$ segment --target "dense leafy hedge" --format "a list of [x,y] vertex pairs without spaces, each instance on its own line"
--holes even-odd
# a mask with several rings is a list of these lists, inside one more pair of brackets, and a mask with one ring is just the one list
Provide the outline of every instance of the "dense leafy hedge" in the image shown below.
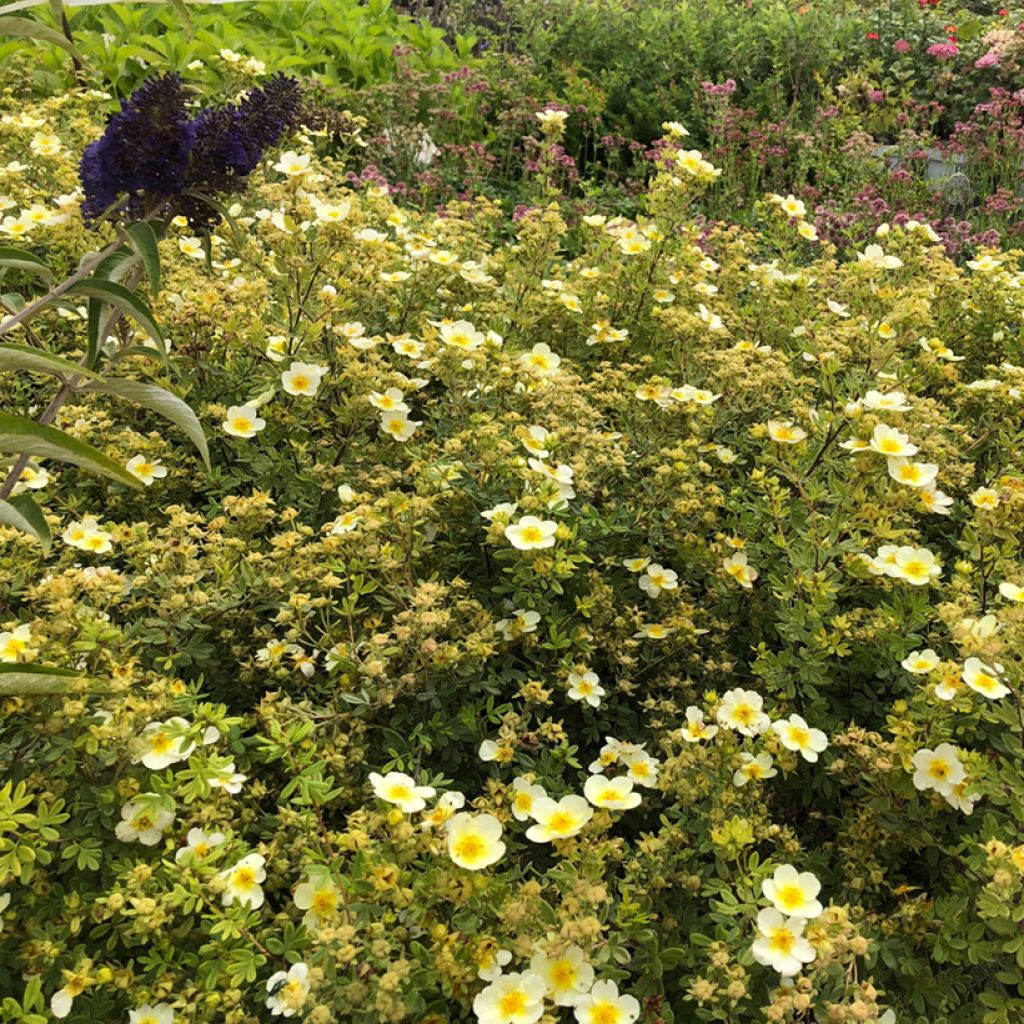
[[[565,116],[546,113],[532,205],[513,220],[483,198],[425,216],[396,205],[381,189],[352,190],[313,136],[265,162],[230,222],[208,241],[175,227],[154,308],[172,342],[173,374],[139,353],[121,371],[176,388],[200,413],[211,439],[211,472],[163,422],[97,395],[64,408],[58,421],[148,482],[140,492],[45,463],[27,477],[59,540],[49,556],[15,530],[0,528],[2,659],[74,668],[89,678],[64,694],[6,697],[0,747],[8,778],[0,790],[1,986],[5,1019],[131,1020],[137,1024],[268,1019],[521,1022],[796,1021],[1016,1022],[1024,1009],[1021,674],[1024,498],[1021,470],[1020,252],[990,252],[960,268],[922,225],[893,228],[847,260],[818,240],[792,196],[764,202],[761,231],[701,228],[693,217],[715,170],[672,131],[636,221],[596,213],[567,222],[547,178]],[[95,96],[69,94],[32,108],[9,106],[0,158],[10,226],[33,208],[45,210],[17,242],[69,270],[92,244],[73,198],[76,153],[94,132]],[[72,306],[49,314],[18,341],[76,357],[86,325]],[[47,400],[39,379],[3,374],[3,407],[23,411]],[[9,268],[4,293],[35,287]]]

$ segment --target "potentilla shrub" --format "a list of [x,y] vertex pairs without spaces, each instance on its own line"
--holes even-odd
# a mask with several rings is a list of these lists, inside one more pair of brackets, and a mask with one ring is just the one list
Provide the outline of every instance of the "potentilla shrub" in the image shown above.
[[[671,124],[638,221],[597,213],[570,224],[537,181],[538,203],[513,219],[483,199],[424,218],[396,205],[381,188],[348,189],[342,164],[317,157],[312,135],[265,162],[229,222],[205,239],[179,224],[164,245],[165,277],[153,304],[173,345],[176,387],[200,410],[212,443],[211,473],[160,422],[99,397],[64,406],[58,425],[100,444],[148,485],[138,493],[39,461],[25,475],[58,538],[50,555],[4,526],[0,660],[74,667],[84,678],[60,694],[5,696],[0,744],[8,780],[0,790],[0,1002],[6,1019],[133,1022],[378,1021],[619,1024],[665,1021],[897,1021],[1008,1024],[1021,1018],[1024,867],[1021,680],[1024,593],[1019,252],[988,251],[959,268],[925,224],[891,227],[844,261],[816,233],[799,198],[766,199],[759,231],[697,227],[701,193],[716,171]],[[0,159],[25,165],[2,179],[19,245],[73,260],[89,244],[72,189],[83,118],[71,100],[12,114]],[[85,313],[70,306],[33,323],[50,347],[73,358],[85,347]],[[142,339],[123,370],[146,380],[163,372]],[[4,376],[4,407],[40,404],[46,396]],[[558,145],[566,114],[544,110],[538,120],[549,146]]]

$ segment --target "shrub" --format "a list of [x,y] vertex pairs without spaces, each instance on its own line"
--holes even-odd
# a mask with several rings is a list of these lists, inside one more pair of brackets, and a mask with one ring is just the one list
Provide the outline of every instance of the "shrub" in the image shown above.
[[[65,408],[59,423],[123,464],[138,455],[168,471],[138,492],[61,467],[36,493],[61,544],[49,555],[2,527],[3,659],[66,666],[84,678],[62,694],[7,695],[0,730],[0,884],[5,892],[0,983],[9,1020],[96,1020],[246,1022],[283,1014],[311,1020],[539,1020],[543,988],[576,1008],[542,1005],[551,1020],[871,1020],[1011,1024],[1024,1010],[1021,673],[1024,501],[1021,473],[1020,251],[991,251],[957,267],[926,225],[892,227],[847,260],[819,241],[795,196],[762,203],[756,229],[704,226],[695,216],[715,169],[668,136],[636,221],[560,209],[548,177],[565,119],[547,113],[532,202],[511,218],[482,197],[424,215],[395,204],[381,187],[347,188],[344,168],[314,136],[264,163],[221,234],[194,240],[182,224],[166,243],[163,288],[152,304],[175,348],[178,387],[209,426],[211,473],[145,413],[95,399]],[[70,95],[10,113],[0,166],[25,162],[3,181],[17,211],[73,192],[75,152],[92,136],[90,97]],[[90,240],[72,201],[20,242],[72,267]],[[73,358],[84,348],[85,324],[72,306],[39,324],[49,346]],[[83,552],[73,526],[94,515],[107,539],[99,553]],[[39,403],[40,394],[5,377],[4,407]],[[29,140],[44,126],[62,141],[45,156]]]

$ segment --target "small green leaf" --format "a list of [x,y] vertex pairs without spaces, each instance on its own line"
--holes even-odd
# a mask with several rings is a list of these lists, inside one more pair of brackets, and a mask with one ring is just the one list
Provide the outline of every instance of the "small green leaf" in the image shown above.
[[126,230],[133,248],[142,260],[145,266],[148,278],[150,293],[155,296],[160,291],[161,274],[159,250],[159,237],[151,224],[146,221],[139,221],[128,226]]
[[43,514],[29,494],[21,494],[13,497],[8,501],[0,501],[0,523],[16,528],[38,540],[46,554],[51,548],[51,532]]
[[9,344],[0,344],[0,370],[26,370],[56,375],[62,377],[77,375],[88,378],[98,378],[96,374],[77,363],[33,347]]
[[7,267],[31,273],[41,278],[48,284],[52,283],[53,275],[46,263],[40,258],[27,251],[12,247],[0,246],[0,267]]
[[119,396],[146,408],[169,420],[181,429],[197,447],[206,466],[210,468],[209,453],[204,431],[196,414],[185,401],[159,386],[147,383],[114,378],[106,378],[90,384],[80,390]]
[[66,51],[83,65],[87,63],[79,50],[60,33],[46,25],[32,19],[24,17],[0,17],[0,36],[9,36],[32,39],[57,46]]
[[71,680],[83,679],[82,674],[74,670],[51,667],[33,664],[0,664],[0,695],[33,695],[69,692],[69,684]]
[[53,427],[44,426],[26,418],[0,412],[0,451],[22,454],[68,462],[110,478],[133,488],[140,489],[143,485],[133,474],[95,448]]

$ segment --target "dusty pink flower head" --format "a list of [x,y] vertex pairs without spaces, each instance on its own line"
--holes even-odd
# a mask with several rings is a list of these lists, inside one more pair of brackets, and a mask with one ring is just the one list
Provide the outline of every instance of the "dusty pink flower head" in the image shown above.
[[1000,62],[1000,57],[998,52],[993,50],[986,53],[975,62],[974,67],[977,69],[982,69],[999,66]]
[[926,50],[928,55],[941,59],[952,59],[959,55],[960,50],[958,44],[952,41],[934,44]]
[[893,50],[898,53],[905,54],[911,50],[911,44],[905,39],[901,38],[893,43]]

